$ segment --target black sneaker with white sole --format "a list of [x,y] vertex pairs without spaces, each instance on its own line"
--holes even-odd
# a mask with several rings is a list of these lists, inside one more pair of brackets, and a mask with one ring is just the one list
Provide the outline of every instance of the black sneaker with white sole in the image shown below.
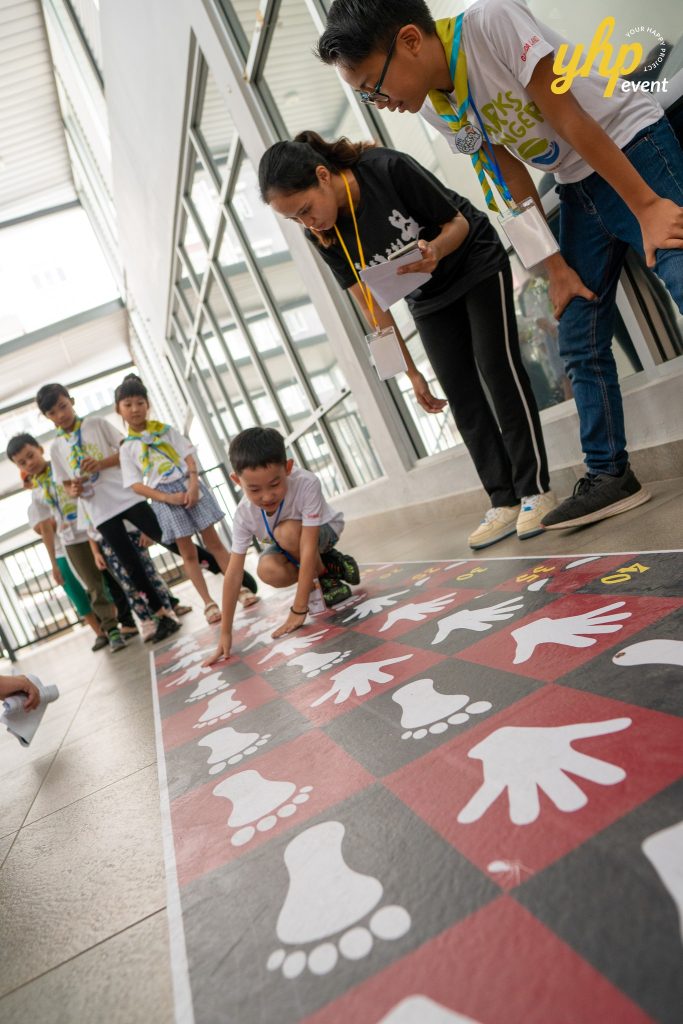
[[606,474],[589,474],[577,481],[572,495],[546,514],[542,521],[543,527],[548,530],[585,526],[632,509],[650,500],[651,494],[642,487],[628,464],[622,476],[613,476]]
[[353,585],[358,585],[360,582],[360,573],[358,565],[356,561],[352,556],[342,553],[335,548],[331,548],[320,556],[323,563],[330,574],[347,583]]
[[152,637],[152,642],[157,643],[162,642],[179,630],[181,624],[168,616],[160,616],[157,621],[157,626],[155,632]]

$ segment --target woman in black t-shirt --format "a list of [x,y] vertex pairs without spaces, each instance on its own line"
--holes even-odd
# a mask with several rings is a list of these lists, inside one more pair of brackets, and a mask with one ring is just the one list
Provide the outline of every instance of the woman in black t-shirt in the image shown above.
[[[258,170],[262,199],[281,215],[299,221],[342,287],[351,292],[369,324],[395,328],[417,401],[429,413],[441,413],[447,402],[432,395],[422,374],[418,371],[390,313],[368,307],[358,275],[362,266],[353,218],[354,214],[367,266],[379,263],[416,238],[423,258],[397,273],[428,272],[433,276],[405,298],[419,334],[492,506],[468,540],[471,548],[483,548],[516,531],[521,539],[542,532],[541,519],[556,503],[549,486],[547,460],[536,402],[520,354],[509,259],[488,218],[405,153],[341,139],[331,144],[309,130],[290,142],[277,142],[264,154]],[[491,397],[492,409],[481,382],[480,373]]]

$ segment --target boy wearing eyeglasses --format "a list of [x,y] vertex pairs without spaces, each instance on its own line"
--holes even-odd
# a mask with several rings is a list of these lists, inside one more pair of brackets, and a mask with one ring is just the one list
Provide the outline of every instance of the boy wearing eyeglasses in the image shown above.
[[576,399],[587,471],[571,496],[543,517],[547,530],[586,525],[641,505],[650,498],[629,466],[621,394],[611,345],[615,320],[617,283],[629,245],[645,257],[666,285],[683,313],[683,154],[659,104],[646,93],[629,91],[594,72],[553,89],[557,75],[552,66],[563,38],[537,20],[521,0],[479,0],[457,18],[434,21],[425,0],[333,0],[317,50],[322,61],[335,66],[364,102],[399,112],[419,113],[445,136],[453,151],[470,155],[478,170],[498,168],[516,204],[531,196],[540,211],[541,201],[525,164],[555,174],[560,196],[560,252],[545,259],[551,301],[559,324],[559,346]]

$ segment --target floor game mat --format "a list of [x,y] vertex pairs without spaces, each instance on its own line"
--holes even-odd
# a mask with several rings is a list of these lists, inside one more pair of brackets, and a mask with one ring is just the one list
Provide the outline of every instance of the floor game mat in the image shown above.
[[683,551],[366,565],[352,599],[282,640],[270,639],[292,601],[289,591],[238,614],[231,661],[204,670],[200,663],[215,647],[217,627],[179,637],[153,656],[153,680],[166,852],[177,1020],[189,1024],[495,1024],[682,1024],[683,1006]]

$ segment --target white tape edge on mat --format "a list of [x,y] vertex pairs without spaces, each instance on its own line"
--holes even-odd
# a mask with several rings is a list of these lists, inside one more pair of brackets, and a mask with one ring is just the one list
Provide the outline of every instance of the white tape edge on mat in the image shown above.
[[151,681],[154,710],[162,833],[166,876],[167,902],[171,957],[172,981],[174,995],[176,1024],[194,1024],[194,1014],[177,873],[166,770],[154,653],[150,652]]
[[593,557],[597,558],[621,555],[626,556],[639,556],[643,555],[683,553],[683,548],[675,549],[637,550],[633,548],[626,551],[598,552],[592,552],[586,551],[574,553],[553,553],[555,554],[533,552],[523,555],[511,555],[493,556],[487,555],[477,556],[477,551],[472,551],[469,555],[457,556],[450,558],[418,559],[403,561],[387,559],[379,561],[368,561],[364,560],[358,564],[372,566],[379,565],[394,565],[435,564],[441,562],[451,563],[458,561],[462,563],[473,561],[503,561],[526,560],[543,560],[552,558],[573,559]]

